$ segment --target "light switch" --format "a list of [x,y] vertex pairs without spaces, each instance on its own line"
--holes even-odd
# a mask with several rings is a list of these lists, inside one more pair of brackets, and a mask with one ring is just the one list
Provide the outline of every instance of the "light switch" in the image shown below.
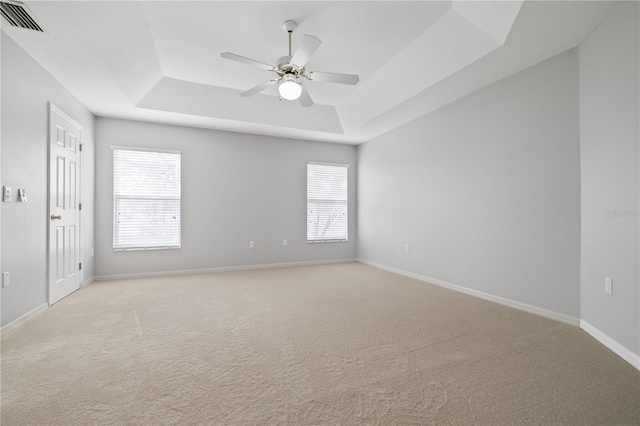
[[20,201],[23,202],[27,202],[26,190],[24,189],[18,189]]

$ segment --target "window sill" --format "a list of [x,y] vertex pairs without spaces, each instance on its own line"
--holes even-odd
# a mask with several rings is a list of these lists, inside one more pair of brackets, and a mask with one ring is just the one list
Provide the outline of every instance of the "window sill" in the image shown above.
[[145,251],[166,250],[176,250],[181,249],[181,246],[165,246],[163,247],[143,247],[121,248],[113,248],[114,253],[115,252],[119,252],[138,251]]

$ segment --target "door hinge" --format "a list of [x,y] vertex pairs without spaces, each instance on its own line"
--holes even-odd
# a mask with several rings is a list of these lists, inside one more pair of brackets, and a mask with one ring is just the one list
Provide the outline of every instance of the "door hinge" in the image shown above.
[[79,203],[79,210],[82,210],[82,203]]
[[79,150],[82,151],[83,149],[83,144],[80,144],[79,146]]
[[82,270],[82,264],[80,261],[79,266],[79,270]]

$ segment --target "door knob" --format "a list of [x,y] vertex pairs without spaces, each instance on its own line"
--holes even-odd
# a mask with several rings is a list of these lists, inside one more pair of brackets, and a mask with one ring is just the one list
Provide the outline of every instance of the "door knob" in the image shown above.
[[61,220],[62,218],[62,216],[60,215],[51,215],[51,220],[53,221],[57,220]]

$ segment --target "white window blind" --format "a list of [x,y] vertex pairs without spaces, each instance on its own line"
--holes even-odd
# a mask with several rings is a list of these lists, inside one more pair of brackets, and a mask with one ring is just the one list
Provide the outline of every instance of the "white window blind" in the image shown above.
[[315,163],[308,162],[307,167],[307,242],[348,241],[348,165],[338,165]]
[[179,248],[181,244],[181,201],[180,197],[181,167],[181,154],[177,152],[163,152],[139,150],[132,148],[114,148],[114,219],[113,246],[114,250],[156,249],[165,248]]

